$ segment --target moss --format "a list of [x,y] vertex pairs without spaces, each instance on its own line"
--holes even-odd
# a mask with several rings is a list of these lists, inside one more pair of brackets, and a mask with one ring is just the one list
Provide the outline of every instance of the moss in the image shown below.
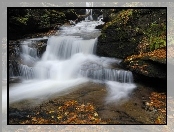
[[120,24],[118,25],[125,24],[123,25],[127,24],[127,23],[129,19],[132,15],[133,13],[133,9],[126,9],[128,10],[123,10],[119,12],[120,13],[113,15],[115,14],[111,14],[111,16],[110,16],[113,20],[109,22],[104,26],[103,30],[107,29],[108,28],[110,27],[108,26],[112,26],[116,25]]
[[[111,21],[107,22],[102,29],[101,36],[98,40],[98,47],[97,51],[98,55],[106,55],[111,57],[115,57],[124,58],[131,55],[134,55],[142,53],[146,53],[155,49],[161,48],[166,46],[166,14],[165,10],[145,9],[123,9],[125,10],[120,10],[116,13],[112,12],[111,14],[110,12],[110,17]],[[100,48],[100,46],[101,45],[104,47]],[[111,47],[109,48],[105,49],[107,48],[105,47]],[[100,51],[100,50],[104,50],[105,51]],[[103,53],[105,54],[100,54]]]
[[149,27],[150,28],[147,28],[144,32],[145,35],[148,39],[149,37],[148,41],[151,52],[152,51],[159,48],[166,47],[166,25],[163,23],[158,24],[156,23],[151,23]]

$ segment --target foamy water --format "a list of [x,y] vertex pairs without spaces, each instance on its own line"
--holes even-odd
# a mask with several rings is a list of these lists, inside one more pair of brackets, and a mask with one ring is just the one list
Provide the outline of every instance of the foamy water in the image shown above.
[[74,26],[62,27],[59,36],[53,36],[48,39],[46,50],[42,57],[38,60],[37,53],[37,49],[32,49],[30,45],[32,40],[27,40],[22,43],[25,43],[22,48],[21,57],[25,63],[32,63],[33,66],[29,66],[21,63],[20,70],[20,75],[23,79],[23,82],[15,85],[12,85],[9,90],[9,99],[10,103],[16,102],[25,99],[35,98],[40,99],[46,99],[54,94],[61,95],[78,87],[78,85],[91,81],[103,83],[107,83],[106,84],[108,91],[108,97],[106,97],[107,102],[117,101],[122,98],[126,98],[128,95],[135,87],[133,83],[133,77],[131,71],[126,71],[122,69],[116,69],[112,68],[112,64],[120,64],[121,60],[113,58],[101,57],[95,56],[95,49],[97,42],[97,37],[95,38],[85,39],[85,36],[89,36],[92,34],[99,34],[100,31],[95,29],[95,26],[102,23],[101,21],[99,22],[94,21],[86,22],[84,21]]

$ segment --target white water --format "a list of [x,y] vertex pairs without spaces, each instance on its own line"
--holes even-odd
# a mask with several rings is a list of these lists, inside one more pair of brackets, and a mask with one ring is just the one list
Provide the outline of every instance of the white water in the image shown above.
[[[67,27],[62,27],[62,29],[59,36],[53,36],[48,39],[46,51],[45,52],[40,60],[38,58],[35,49],[34,50],[27,45],[31,44],[31,40],[27,40],[23,43],[28,44],[22,49],[21,56],[26,64],[20,66],[21,74],[25,80],[21,83],[14,85],[10,86],[9,93],[10,103],[22,100],[31,98],[44,99],[53,95],[54,94],[61,95],[65,93],[70,92],[74,89],[79,85],[89,81],[97,81],[101,83],[106,83],[108,94],[107,101],[111,102],[127,97],[130,92],[135,88],[133,81],[132,73],[131,72],[119,69],[113,69],[111,63],[119,64],[122,60],[111,58],[103,57],[99,57],[95,55],[95,48],[97,41],[97,35],[99,35],[99,30],[95,30],[95,26],[102,23],[97,21],[89,22],[85,22],[83,21],[75,26]],[[28,63],[32,63],[33,67],[27,66]],[[88,36],[88,39],[85,37]]]
[[[86,9],[86,14],[90,13],[90,15],[86,18],[85,19],[86,21],[91,20],[92,21],[93,20],[92,13],[92,9]],[[93,7],[93,2],[86,2],[86,7]]]

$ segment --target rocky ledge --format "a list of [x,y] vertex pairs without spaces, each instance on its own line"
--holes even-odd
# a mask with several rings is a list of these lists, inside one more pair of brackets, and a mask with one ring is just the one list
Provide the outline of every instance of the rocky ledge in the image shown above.
[[145,53],[137,55],[133,55],[126,58],[122,64],[126,66],[125,67],[134,72],[140,74],[145,75],[143,76],[153,77],[157,78],[166,79],[167,75],[166,70],[167,69],[166,64],[166,51],[163,47],[162,49],[159,49],[155,50],[152,52]]
[[166,83],[163,82],[167,80],[166,78],[167,74],[166,53],[166,9],[124,9],[122,10],[117,10],[107,11],[109,12],[107,16],[108,20],[103,26],[101,30],[101,34],[98,39],[97,50],[97,55],[123,59],[122,63],[125,68],[133,72],[136,81],[144,81],[149,80],[145,83],[152,83],[151,81],[155,79],[159,84],[164,83],[166,88]]

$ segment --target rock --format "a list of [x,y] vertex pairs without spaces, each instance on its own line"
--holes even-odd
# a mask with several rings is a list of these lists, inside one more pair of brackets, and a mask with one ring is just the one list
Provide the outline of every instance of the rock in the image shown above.
[[35,46],[37,49],[37,53],[38,57],[41,57],[46,50],[47,43],[48,39],[42,39],[44,40],[40,40],[36,42]]
[[[158,28],[161,33],[161,30],[165,32],[167,31],[159,28],[161,28],[161,26],[165,28],[166,27],[161,25],[166,25],[166,10],[150,9],[129,9],[125,10],[120,10],[115,12],[115,13],[110,11],[110,16],[108,13],[109,20],[102,29],[101,35],[100,35],[98,39],[97,50],[97,55],[102,56],[112,57],[119,58],[126,58],[126,57],[134,54],[138,54],[141,50],[137,46],[142,42],[143,38],[149,37],[148,38],[146,39],[150,39],[149,36],[150,36],[152,31],[154,37],[155,36]],[[165,42],[165,37],[164,40]]]
[[129,64],[128,62],[126,67],[133,72],[144,75],[145,76],[151,77],[158,78],[166,79],[167,74],[166,71],[166,65],[164,64],[162,64],[148,60],[134,60],[136,61],[131,61]]
[[21,78],[19,77],[10,77],[9,82],[10,83],[17,83],[21,82]]
[[167,75],[166,68],[166,50],[165,48],[161,48],[161,49],[154,50],[153,52],[150,52],[137,55],[133,55],[129,57],[126,58],[122,63],[125,67],[135,73],[143,75],[148,77],[157,78],[161,79],[166,80]]
[[135,81],[140,81],[142,80],[149,84],[150,83],[156,83],[160,86],[163,82],[166,88],[166,78],[167,76],[166,61],[166,9],[128,9],[126,10],[116,10],[115,12],[110,10],[106,11],[104,17],[108,17],[107,20],[102,29],[101,34],[98,38],[96,54],[100,56],[119,58],[123,59],[122,63],[123,67],[133,72]]
[[103,24],[96,26],[95,29],[102,29],[104,26],[104,24]]
[[14,60],[16,59],[12,60],[9,60],[9,77],[18,76],[20,75],[19,64],[18,60]]

